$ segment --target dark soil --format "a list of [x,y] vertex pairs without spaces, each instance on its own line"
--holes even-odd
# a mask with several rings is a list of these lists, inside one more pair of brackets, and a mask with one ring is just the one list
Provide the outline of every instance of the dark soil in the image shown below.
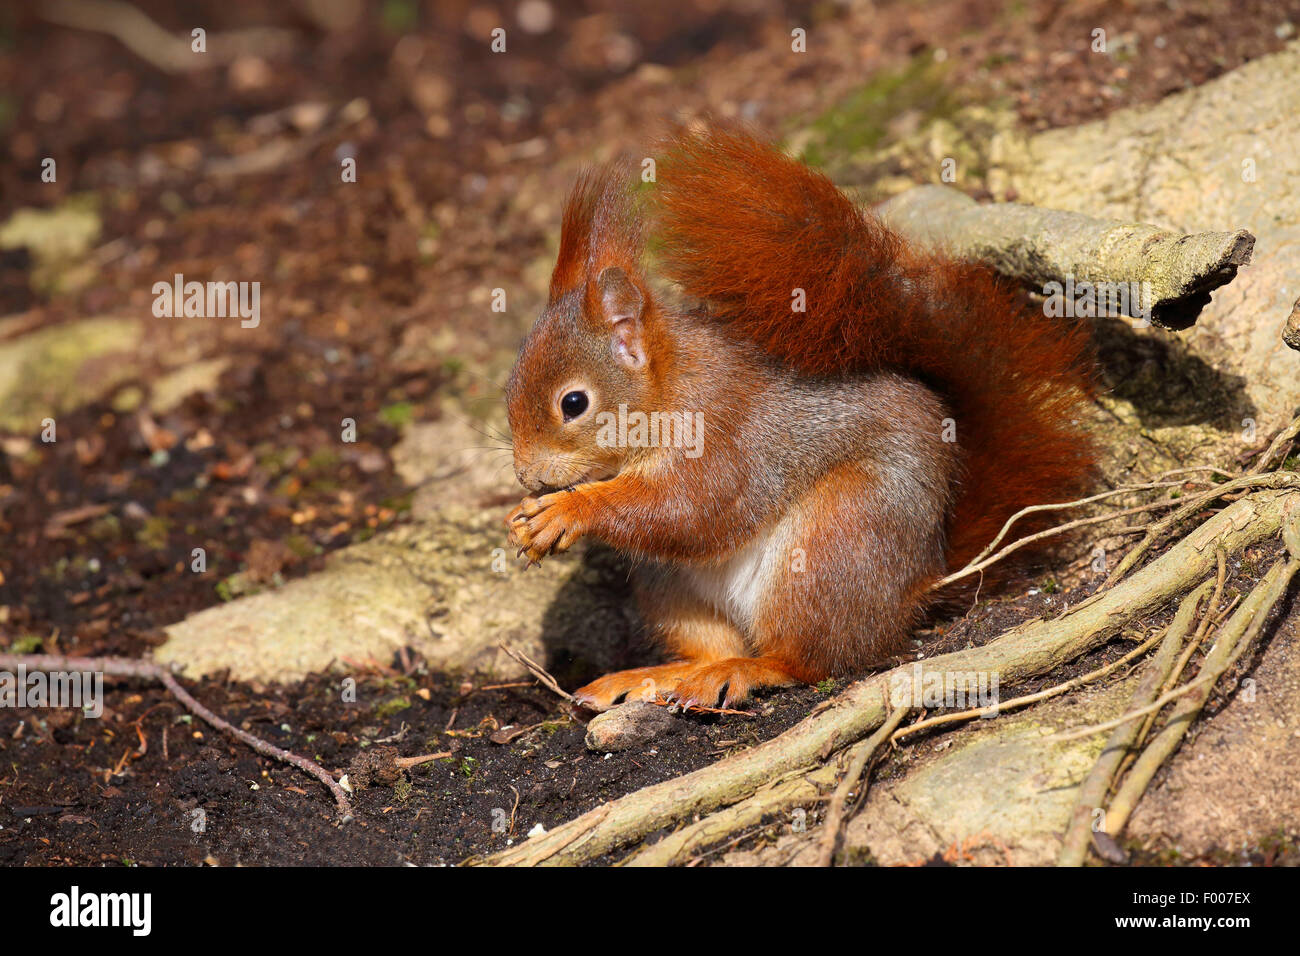
[[[73,711],[0,711],[6,765],[0,780],[0,864],[125,864],[449,864],[519,841],[537,823],[549,828],[635,788],[677,776],[778,733],[801,718],[825,695],[810,687],[750,703],[762,717],[729,716],[682,719],[679,730],[642,749],[605,756],[585,749],[583,728],[550,693],[531,686],[465,692],[441,676],[418,672],[375,676],[360,681],[356,704],[341,704],[339,683],[322,677],[295,686],[257,689],[206,682],[199,692],[207,705],[261,738],[357,777],[354,759],[386,746],[407,755],[452,752],[401,774],[401,780],[375,781],[354,796],[355,820],[341,826],[325,788],[296,770],[261,758],[190,718],[161,688],[117,684],[103,719],[89,721]],[[507,743],[492,743],[492,734],[510,728],[532,728]]]
[[[0,865],[27,864],[452,864],[511,845],[539,824],[548,829],[635,789],[678,776],[775,736],[804,717],[846,682],[767,693],[746,705],[755,716],[697,715],[679,717],[675,730],[638,749],[614,754],[593,753],[584,747],[582,717],[535,684],[455,684],[411,660],[361,678],[354,703],[343,703],[340,681],[322,676],[291,686],[262,687],[206,681],[197,690],[204,703],[244,729],[283,748],[312,757],[332,772],[346,771],[359,788],[354,800],[355,819],[341,826],[325,788],[294,769],[262,758],[187,715],[162,689],[124,680],[111,684],[104,717],[92,721],[71,710],[0,710],[4,765],[0,785]],[[1059,611],[1088,597],[1095,584],[1059,594],[1040,593],[1014,602],[987,602],[919,641],[928,655],[985,643],[1019,622]],[[1133,645],[1115,641],[1046,676],[1015,687],[1014,696],[1043,689],[1115,661]],[[1228,600],[1247,591],[1282,550],[1275,542],[1248,551],[1224,592]],[[367,773],[367,756],[448,754],[397,774]],[[788,819],[773,819],[748,831],[734,846],[754,847],[788,830]],[[1296,847],[1259,847],[1249,858],[1257,864],[1300,863]],[[1171,609],[1139,622],[1130,638],[1143,638],[1169,622]],[[1133,844],[1134,862],[1166,863],[1158,849]],[[888,760],[876,771],[881,780],[903,769]],[[819,818],[821,807],[810,806],[810,822]]]
[[[280,26],[298,37],[289,56],[272,66],[252,61],[166,76],[103,35],[55,27],[38,16],[39,5],[0,7],[0,222],[19,206],[54,207],[73,194],[94,193],[112,250],[93,283],[66,291],[38,288],[25,250],[0,252],[0,314],[21,317],[4,335],[101,314],[148,316],[153,281],[175,273],[274,277],[274,320],[257,329],[174,322],[153,327],[137,376],[97,403],[60,417],[57,445],[23,434],[0,442],[0,649],[139,656],[160,640],[159,628],[249,587],[270,587],[318,567],[324,554],[409,518],[409,496],[387,456],[405,421],[433,418],[446,391],[495,402],[474,371],[519,339],[535,301],[489,319],[474,297],[485,287],[529,288],[525,267],[546,255],[558,224],[512,202],[520,182],[535,173],[560,192],[577,164],[604,150],[637,146],[655,121],[703,112],[742,117],[773,134],[818,115],[883,71],[900,69],[919,53],[940,49],[963,99],[1008,98],[1030,126],[1076,123],[1204,81],[1284,44],[1300,2],[1157,2],[887,3],[852,9],[790,2],[609,4],[593,0],[553,1],[557,28],[539,36],[512,28],[509,58],[487,52],[486,33],[517,7],[389,0],[367,4],[359,26],[333,35],[289,4],[140,1],[137,6],[170,30]],[[193,722],[159,687],[113,681],[102,721],[63,711],[0,711],[0,864],[452,863],[505,845],[638,787],[689,771],[779,733],[809,712],[831,688],[775,692],[753,704],[758,717],[691,717],[655,748],[607,757],[584,750],[582,726],[539,688],[483,689],[490,676],[425,673],[417,663],[383,662],[347,705],[329,676],[282,688],[205,680],[192,689],[205,704],[252,732],[340,771],[370,747],[393,745],[403,754],[454,752],[356,794],[357,819],[342,828],[321,785]],[[230,358],[217,390],[154,419],[127,399],[179,355]],[[1047,608],[1042,599],[988,604],[931,636],[936,650],[966,646]],[[215,170],[284,145],[291,158],[226,176]],[[280,111],[314,101],[329,105],[325,117],[296,125]],[[340,190],[338,158],[354,154],[366,174]],[[364,424],[360,442],[340,445],[337,424],[346,416]],[[1112,57],[1088,51],[1096,26],[1121,45]],[[810,54],[790,55],[789,29],[809,27]],[[503,745],[489,737],[506,725],[539,726]],[[38,181],[43,156],[59,157],[58,182]],[[193,548],[206,549],[208,571],[190,571]],[[1093,667],[1112,647],[1069,669]],[[444,330],[457,345],[431,347]]]

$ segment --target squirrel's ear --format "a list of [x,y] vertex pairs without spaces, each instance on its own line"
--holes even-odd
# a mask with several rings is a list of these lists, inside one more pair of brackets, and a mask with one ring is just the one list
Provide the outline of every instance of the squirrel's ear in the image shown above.
[[638,369],[646,364],[646,356],[643,338],[645,300],[641,291],[621,267],[612,266],[603,270],[596,281],[596,290],[601,316],[611,332],[611,346],[616,359],[629,368]]

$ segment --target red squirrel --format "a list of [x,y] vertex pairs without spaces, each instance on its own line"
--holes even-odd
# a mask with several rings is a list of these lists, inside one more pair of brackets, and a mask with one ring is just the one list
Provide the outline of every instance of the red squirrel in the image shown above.
[[[581,704],[602,711],[627,698],[661,696],[682,706],[733,706],[756,688],[807,682],[862,671],[899,653],[930,603],[933,583],[980,552],[1015,510],[1067,497],[1083,486],[1094,457],[1079,421],[1090,381],[1086,331],[1053,324],[1027,307],[1017,290],[985,268],[916,250],[851,201],[827,178],[741,131],[675,133],[659,158],[657,182],[639,190],[631,169],[616,163],[583,174],[568,200],[547,304],[522,347],[506,388],[516,476],[530,494],[506,519],[511,541],[532,564],[586,536],[604,541],[637,562],[638,605],[671,662],[607,675],[575,692]],[[678,308],[652,289],[641,261],[649,237],[659,273],[703,306]],[[670,439],[701,427],[691,441],[646,442],[643,424],[656,412]]]

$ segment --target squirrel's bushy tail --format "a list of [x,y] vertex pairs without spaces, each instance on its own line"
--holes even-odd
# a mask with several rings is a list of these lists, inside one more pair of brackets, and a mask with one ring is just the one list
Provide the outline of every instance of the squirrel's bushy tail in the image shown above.
[[825,177],[743,133],[713,130],[675,136],[660,162],[654,202],[664,275],[710,305],[710,312],[736,333],[809,375],[833,375],[886,367],[912,374],[944,395],[952,409],[965,465],[949,535],[949,566],[960,567],[991,541],[1009,516],[1026,505],[1069,500],[1083,485],[1094,455],[1078,420],[1091,383],[1087,329],[1054,322],[1027,308],[1015,287],[983,267],[910,250],[898,236],[856,206]]

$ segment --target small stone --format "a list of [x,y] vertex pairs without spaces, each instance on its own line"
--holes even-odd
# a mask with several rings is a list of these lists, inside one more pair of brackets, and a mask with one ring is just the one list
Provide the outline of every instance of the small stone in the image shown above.
[[603,713],[592,719],[587,726],[585,745],[592,751],[608,753],[630,749],[677,729],[677,721],[666,708],[644,701],[633,701],[619,706]]

